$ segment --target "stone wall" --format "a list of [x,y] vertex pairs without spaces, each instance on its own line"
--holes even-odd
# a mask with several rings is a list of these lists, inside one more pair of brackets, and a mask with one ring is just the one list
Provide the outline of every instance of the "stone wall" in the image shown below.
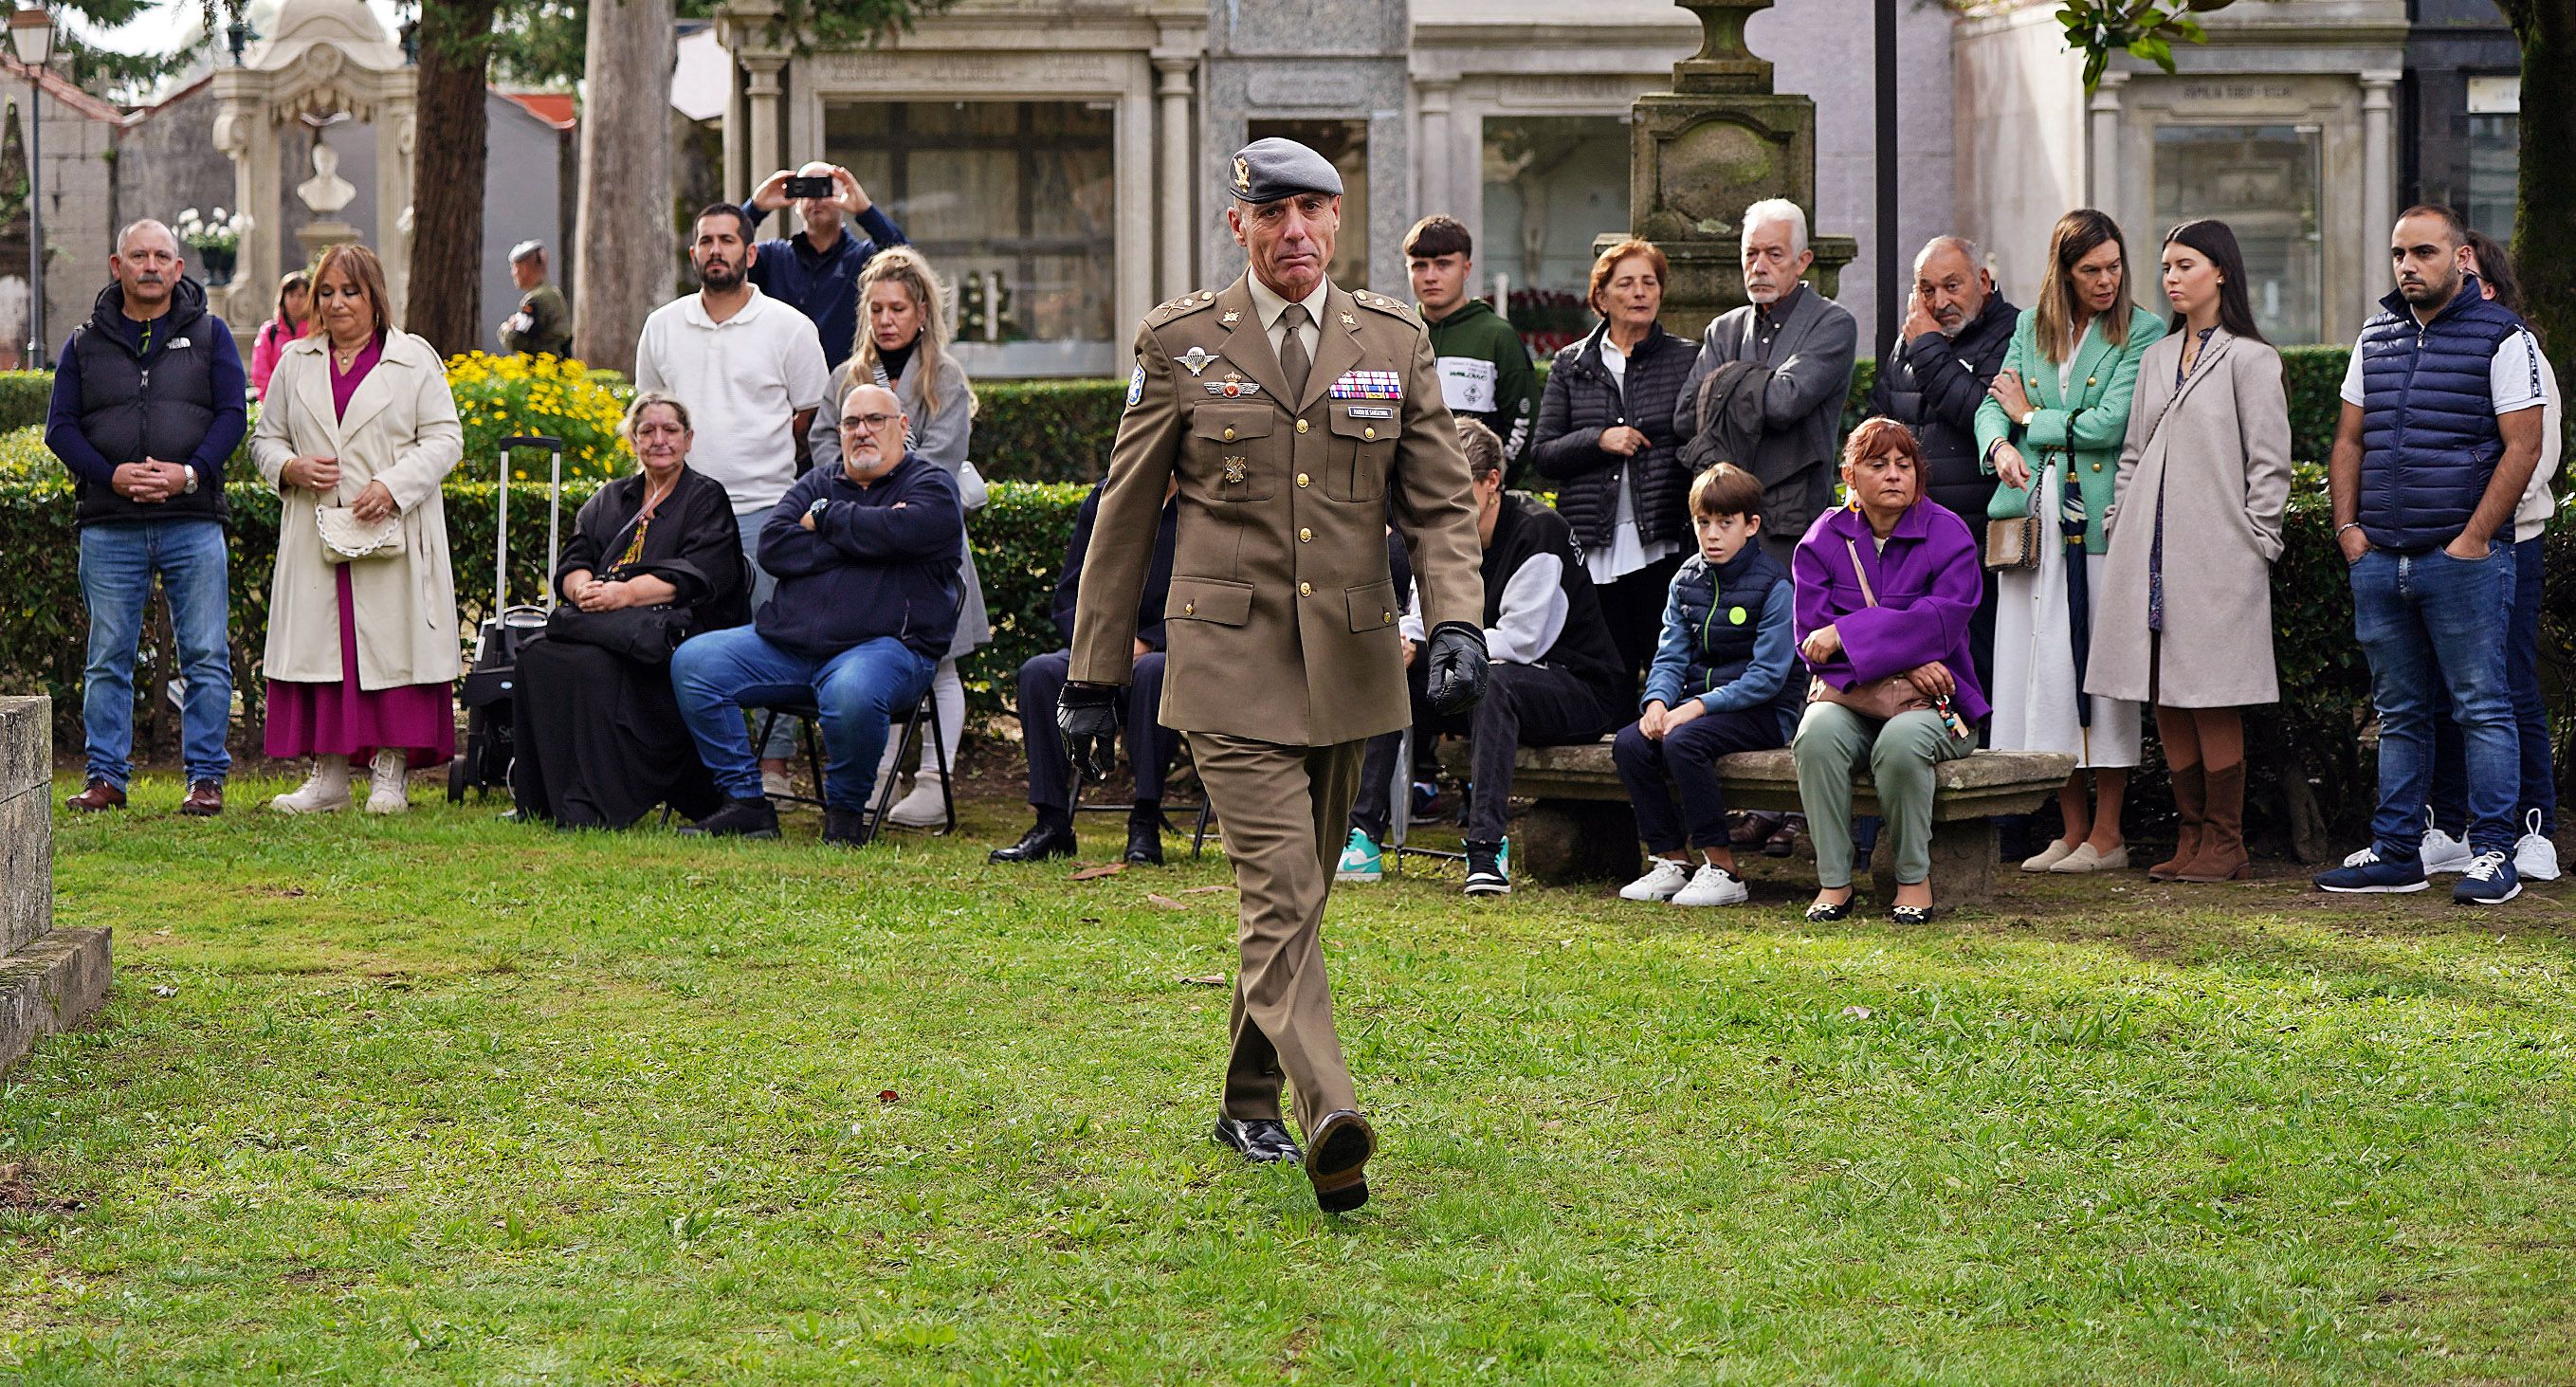
[[111,973],[109,929],[55,929],[52,922],[51,849],[51,700],[43,697],[0,697],[0,946],[0,1045],[0,1071],[5,1071],[41,1036],[70,1027],[97,1007],[104,998]]

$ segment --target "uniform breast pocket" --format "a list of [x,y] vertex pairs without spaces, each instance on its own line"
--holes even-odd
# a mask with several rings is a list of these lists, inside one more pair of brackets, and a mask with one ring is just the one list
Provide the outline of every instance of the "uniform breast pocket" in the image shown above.
[[1326,468],[1327,495],[1333,500],[1363,502],[1380,500],[1385,493],[1400,423],[1401,402],[1329,400],[1332,449]]
[[1272,495],[1283,463],[1281,451],[1272,441],[1277,412],[1270,404],[1226,402],[1197,405],[1193,411],[1184,475],[1207,500],[1241,502],[1266,500]]

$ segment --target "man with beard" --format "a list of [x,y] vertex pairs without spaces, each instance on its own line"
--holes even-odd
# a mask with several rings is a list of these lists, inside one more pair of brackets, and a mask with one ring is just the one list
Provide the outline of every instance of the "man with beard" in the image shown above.
[[[770,599],[777,578],[759,562],[762,525],[801,472],[806,431],[829,389],[829,370],[812,322],[793,307],[764,293],[747,279],[753,225],[739,206],[719,202],[703,208],[695,222],[689,253],[701,290],[662,306],[649,316],[639,339],[634,377],[638,390],[669,393],[688,405],[696,425],[689,466],[723,485],[731,499],[744,554],[753,565],[755,610]],[[763,759],[764,786],[769,794],[785,792],[795,733],[784,718],[775,726]]]
[[[1868,413],[1908,424],[1919,442],[1926,473],[1924,495],[1974,523],[1984,514],[1997,480],[1982,470],[1975,435],[1975,415],[2006,355],[2019,310],[1999,293],[1975,243],[1958,236],[1941,236],[1929,241],[1916,258],[1914,287],[1902,333],[1879,368],[1870,393]],[[1994,637],[1995,574],[1985,574],[1985,593],[1971,627],[1971,651],[1981,688],[1990,688]]]
[[245,434],[244,371],[229,327],[207,311],[204,290],[185,275],[181,249],[166,225],[146,219],[126,228],[109,263],[115,282],[99,293],[92,318],[72,332],[56,368],[45,442],[75,478],[80,578],[90,622],[84,687],[87,787],[66,802],[75,812],[114,809],[126,804],[134,711],[133,671],[149,592],[157,574],[167,597],[185,687],[181,711],[183,764],[190,786],[179,812],[202,817],[222,811],[232,687],[227,627],[228,595],[223,467]]

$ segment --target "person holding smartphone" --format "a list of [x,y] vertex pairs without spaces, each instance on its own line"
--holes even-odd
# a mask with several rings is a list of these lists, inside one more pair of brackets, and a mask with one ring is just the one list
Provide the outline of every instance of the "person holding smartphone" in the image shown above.
[[909,244],[903,232],[871,198],[849,169],[820,161],[807,163],[793,173],[781,168],[767,177],[742,207],[754,228],[771,213],[792,206],[803,228],[790,237],[756,243],[747,280],[763,292],[796,308],[814,323],[828,369],[837,370],[850,355],[857,330],[856,287],[859,277],[880,249]]

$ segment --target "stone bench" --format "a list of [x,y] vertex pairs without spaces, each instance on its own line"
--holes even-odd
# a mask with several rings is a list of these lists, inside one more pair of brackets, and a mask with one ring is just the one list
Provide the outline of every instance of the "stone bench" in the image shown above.
[[108,929],[55,928],[52,921],[51,838],[53,808],[51,770],[51,703],[46,697],[0,697],[0,1072],[5,1072],[41,1035],[66,1029],[96,1008],[104,998],[110,975],[110,933]]
[[[1632,814],[1606,738],[1595,744],[1520,749],[1511,794],[1537,801],[1512,829],[1513,865],[1539,880],[1626,878],[1640,870],[1640,847]],[[1931,868],[1936,898],[1943,904],[1985,904],[1992,896],[1997,847],[1993,817],[2031,812],[2053,796],[2074,768],[2074,758],[2062,754],[1980,751],[1936,766]],[[1792,753],[1786,748],[1726,755],[1717,762],[1730,808],[1802,811]],[[1892,847],[1883,833],[1872,867],[1880,901],[1893,898]],[[1864,768],[1854,784],[1853,813],[1878,814],[1875,789]],[[1467,744],[1450,738],[1441,749],[1443,764],[1464,781]]]

